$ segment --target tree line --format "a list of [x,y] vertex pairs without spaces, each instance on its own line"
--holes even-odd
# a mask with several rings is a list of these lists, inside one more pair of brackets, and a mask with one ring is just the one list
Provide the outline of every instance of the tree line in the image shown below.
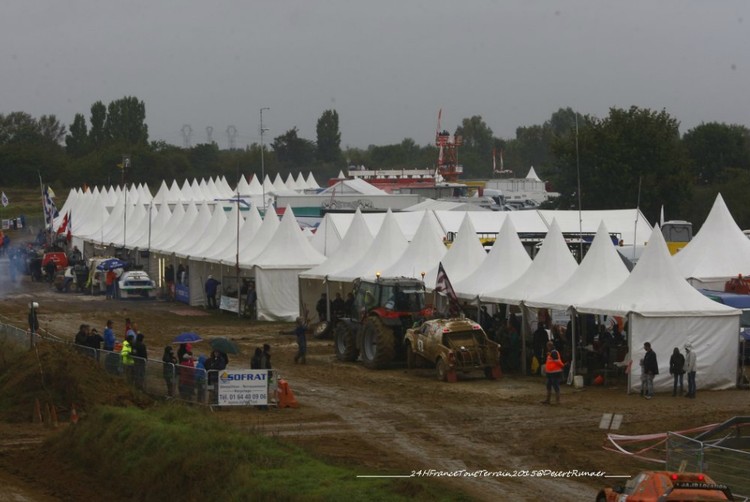
[[[678,120],[664,110],[658,111],[633,106],[629,109],[611,108],[605,118],[579,114],[570,108],[558,109],[542,124],[518,127],[514,138],[497,138],[481,116],[465,117],[454,131],[464,141],[458,152],[465,179],[489,179],[502,158],[503,168],[522,178],[531,167],[561,195],[550,207],[564,209],[577,208],[579,176],[583,209],[640,208],[651,221],[657,221],[662,204],[668,219],[688,219],[698,226],[704,219],[717,193],[721,192],[741,228],[750,228],[750,208],[743,203],[750,186],[750,131],[746,126],[713,122],[701,124],[681,134]],[[88,117],[77,113],[68,127],[52,114],[34,118],[23,111],[0,115],[0,186],[33,186],[40,178],[64,189],[84,184],[95,185],[135,182],[158,186],[162,180],[181,180],[224,175],[233,184],[240,174],[260,173],[261,148],[257,142],[240,149],[220,149],[216,143],[203,143],[186,149],[160,141],[149,141],[145,103],[129,95],[105,105],[100,100],[91,105]],[[410,137],[392,145],[371,145],[366,148],[342,148],[337,110],[324,110],[317,122],[315,140],[300,137],[296,127],[274,137],[262,155],[267,175],[312,171],[321,184],[352,164],[377,169],[435,168],[439,153],[435,144],[419,145]],[[123,170],[123,153],[130,157],[129,167]]]

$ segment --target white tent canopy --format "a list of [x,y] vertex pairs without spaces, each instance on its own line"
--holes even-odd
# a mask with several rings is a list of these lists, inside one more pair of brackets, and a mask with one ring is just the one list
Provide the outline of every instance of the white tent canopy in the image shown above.
[[424,211],[422,221],[412,240],[408,245],[404,252],[394,264],[382,271],[382,277],[405,277],[422,278],[421,274],[426,272],[438,265],[446,253],[446,249],[443,240],[443,233],[432,211]]
[[[655,226],[646,249],[628,278],[617,288],[603,297],[582,304],[575,309],[583,313],[629,316],[628,338],[631,360],[636,361],[643,355],[643,342],[650,342],[654,350],[661,355],[659,375],[654,380],[655,389],[666,390],[672,388],[672,379],[668,372],[668,357],[675,347],[682,348],[686,342],[691,342],[697,355],[701,389],[729,388],[736,383],[739,311],[710,300],[688,284],[680,274],[668,251],[659,227]],[[640,366],[632,364],[630,375],[630,388],[639,388]]]
[[528,253],[519,239],[516,229],[511,218],[506,218],[489,253],[480,266],[464,279],[452,284],[458,297],[463,299],[472,300],[491,290],[496,290],[508,285],[516,280],[526,272],[532,261]]
[[[326,256],[329,256],[338,249],[342,239],[335,225],[332,224],[330,218],[330,213],[327,213],[321,221],[312,237],[310,238],[310,242],[317,251]],[[359,208],[357,208],[357,212],[359,212]]]
[[257,310],[259,320],[278,320],[293,321],[299,313],[299,271],[309,269],[323,262],[326,258],[314,249],[303,234],[296,220],[291,208],[287,208],[280,224],[265,248],[253,261],[255,265],[256,288],[258,293]]
[[575,271],[577,264],[570,251],[555,220],[553,220],[551,227],[544,240],[541,247],[534,260],[525,273],[514,282],[500,289],[481,295],[481,301],[489,303],[504,303],[517,305],[524,301],[556,288],[567,280]]
[[673,258],[680,274],[696,286],[723,289],[724,282],[731,277],[735,277],[739,274],[750,275],[750,240],[743,233],[731,215],[721,195],[719,193],[707,218],[697,235],[682,249]]
[[329,275],[330,280],[348,282],[360,277],[375,278],[377,273],[389,267],[397,261],[407,247],[408,243],[393,214],[389,209],[386,214],[384,221],[372,244],[363,257],[353,265],[343,270],[338,271]]
[[591,247],[581,263],[568,280],[555,290],[526,300],[525,304],[530,307],[539,308],[547,308],[564,310],[601,297],[612,291],[623,283],[630,273],[617,253],[605,224],[601,222]]
[[451,283],[461,281],[477,268],[486,258],[487,254],[480,241],[468,213],[465,213],[462,224],[454,241],[440,262],[435,264],[433,268],[427,271],[425,278],[425,288],[434,290],[439,265],[442,264]]
[[337,249],[320,265],[300,274],[301,277],[308,278],[316,278],[323,279],[330,273],[347,268],[352,265],[364,255],[371,245],[373,240],[373,236],[364,220],[364,219],[358,207],[346,234]]

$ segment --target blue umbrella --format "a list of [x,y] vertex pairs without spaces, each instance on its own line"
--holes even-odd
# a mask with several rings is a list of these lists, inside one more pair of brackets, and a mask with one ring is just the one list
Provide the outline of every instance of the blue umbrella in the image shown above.
[[97,265],[97,270],[111,270],[121,268],[125,268],[128,264],[119,259],[115,258],[111,258],[104,261]]
[[195,342],[202,341],[202,339],[197,333],[191,332],[183,332],[174,339],[172,343],[191,343]]

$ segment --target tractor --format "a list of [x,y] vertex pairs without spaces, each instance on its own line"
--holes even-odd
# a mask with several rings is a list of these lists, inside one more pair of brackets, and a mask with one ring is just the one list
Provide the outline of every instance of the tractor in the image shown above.
[[354,300],[351,312],[346,312],[344,317],[337,322],[334,331],[336,356],[340,361],[351,362],[356,360],[360,355],[365,366],[371,369],[381,369],[389,366],[395,360],[404,358],[403,340],[405,332],[415,324],[429,318],[433,313],[432,308],[425,306],[425,289],[422,280],[402,277],[396,278],[381,278],[379,275],[375,281],[359,279],[354,282]]

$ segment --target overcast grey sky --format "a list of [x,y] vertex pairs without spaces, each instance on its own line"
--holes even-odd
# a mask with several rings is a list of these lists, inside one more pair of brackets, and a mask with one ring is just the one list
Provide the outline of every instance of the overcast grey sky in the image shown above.
[[604,118],[611,106],[665,109],[682,123],[682,132],[703,122],[715,121],[750,125],[750,0],[564,0],[449,0],[178,0],[73,0],[61,1],[3,0],[0,12],[0,113],[24,111],[36,116],[53,113],[66,125],[80,112],[88,119],[91,103],[135,96],[145,102],[150,137],[181,145],[183,124],[192,126],[192,144],[206,141],[206,126],[213,126],[213,138],[224,149],[227,145],[226,127],[236,125],[238,146],[259,141],[259,108],[271,107],[264,115],[268,142],[296,125],[301,136],[315,141],[317,120],[327,108],[339,111],[342,146],[397,143],[408,136],[421,145],[433,142],[438,110],[443,109],[442,127],[453,131],[464,117],[480,114],[497,137],[514,138],[516,127],[542,123],[561,106]]

